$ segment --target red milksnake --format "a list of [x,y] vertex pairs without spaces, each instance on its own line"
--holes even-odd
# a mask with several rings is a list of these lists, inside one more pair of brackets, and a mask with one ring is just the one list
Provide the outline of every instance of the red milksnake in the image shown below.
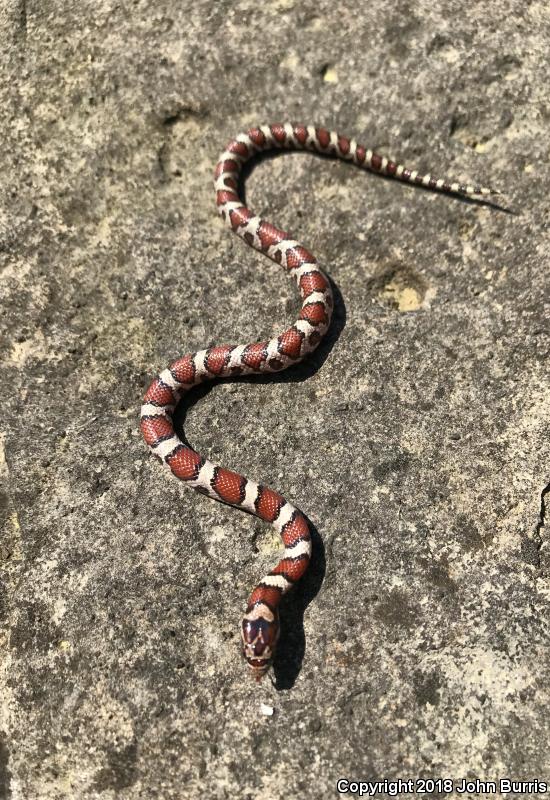
[[182,442],[174,430],[173,411],[183,393],[205,380],[240,375],[279,371],[299,361],[316,348],[329,327],[333,303],[330,283],[309,251],[286,233],[252,213],[239,198],[238,185],[242,165],[257,153],[276,148],[307,150],[339,157],[369,170],[425,187],[459,195],[485,197],[494,192],[487,188],[450,182],[407,169],[343,136],[325,129],[286,123],[254,128],[232,140],[221,155],[215,171],[215,185],[219,213],[231,229],[253,247],[281,265],[296,279],[303,302],[297,321],[276,338],[246,345],[222,345],[185,355],[160,373],[147,390],[141,410],[141,431],[151,450],[174,474],[188,485],[212,498],[246,510],[271,523],[282,537],[285,549],[281,560],[251,593],[242,623],[242,650],[254,676],[259,680],[271,665],[279,634],[278,608],[281,598],[306,572],[311,557],[311,536],[306,517],[278,493],[213,463]]

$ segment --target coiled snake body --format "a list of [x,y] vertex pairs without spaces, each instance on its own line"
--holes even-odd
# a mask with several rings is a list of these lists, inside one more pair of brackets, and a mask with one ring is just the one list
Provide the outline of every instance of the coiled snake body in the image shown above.
[[225,345],[213,347],[183,356],[161,372],[146,392],[141,410],[141,431],[151,451],[185,484],[215,499],[248,511],[273,525],[282,538],[285,549],[281,560],[259,583],[249,597],[241,628],[243,654],[258,681],[271,665],[279,633],[278,608],[281,598],[302,576],[308,568],[311,554],[311,535],[305,515],[275,491],[212,462],[181,441],[174,429],[173,412],[181,396],[194,386],[209,379],[279,371],[301,360],[319,344],[330,323],[333,301],[330,283],[310,252],[286,233],[252,213],[239,198],[238,185],[242,165],[257,153],[277,148],[314,151],[347,160],[360,167],[411,183],[453,194],[484,197],[493,193],[490,189],[446,181],[405,168],[339,134],[320,128],[287,123],[259,126],[239,135],[229,143],[221,155],[215,170],[215,183],[218,211],[229,227],[251,246],[278,263],[296,279],[302,299],[301,311],[295,323],[273,339],[244,345]]

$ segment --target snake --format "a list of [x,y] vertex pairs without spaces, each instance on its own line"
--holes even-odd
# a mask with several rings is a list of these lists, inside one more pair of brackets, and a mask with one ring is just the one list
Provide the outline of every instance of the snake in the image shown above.
[[302,302],[298,318],[286,330],[267,340],[245,344],[212,346],[183,356],[169,365],[151,383],[143,399],[140,424],[145,443],[168,470],[186,485],[209,497],[246,511],[271,524],[283,540],[284,551],[277,565],[259,581],[249,596],[241,625],[241,649],[252,676],[259,681],[272,665],[280,632],[279,609],[281,599],[302,577],[308,568],[312,554],[312,537],[310,524],[305,514],[276,491],[213,462],[182,441],[174,426],[174,410],[183,395],[205,381],[252,374],[275,373],[299,362],[318,346],[329,327],[334,304],[331,283],[309,250],[289,234],[258,216],[246,206],[240,196],[243,165],[260,153],[272,150],[302,150],[339,158],[369,171],[440,192],[483,200],[496,191],[482,186],[453,182],[407,168],[336,132],[320,127],[290,123],[257,126],[239,134],[227,144],[215,167],[216,208],[227,226],[249,245],[283,267],[296,281]]

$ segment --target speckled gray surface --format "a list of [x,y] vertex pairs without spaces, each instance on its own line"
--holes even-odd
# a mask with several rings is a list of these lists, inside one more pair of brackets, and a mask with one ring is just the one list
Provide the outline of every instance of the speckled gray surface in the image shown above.
[[[378,779],[404,777],[550,778],[547,710],[550,699],[550,568],[542,494],[549,481],[548,305],[550,96],[547,77],[550,17],[546,2],[449,3],[249,2],[70,2],[7,0],[0,9],[2,57],[1,245],[2,517],[2,621],[0,799],[39,800],[336,797],[337,778]],[[279,553],[279,545],[262,522],[185,490],[150,458],[137,430],[140,399],[151,376],[177,355],[214,343],[251,341],[281,329],[299,305],[294,286],[271,264],[227,232],[213,210],[212,169],[227,138],[254,123],[289,119],[331,126],[413,166],[506,189],[513,215],[400,185],[311,155],[287,155],[263,162],[247,179],[250,207],[292,232],[314,251],[341,291],[334,330],[312,362],[275,381],[218,384],[187,409],[186,436],[200,451],[279,490],[306,512],[319,532],[312,572],[288,605],[276,683],[250,684],[238,653],[238,625],[246,594]]]

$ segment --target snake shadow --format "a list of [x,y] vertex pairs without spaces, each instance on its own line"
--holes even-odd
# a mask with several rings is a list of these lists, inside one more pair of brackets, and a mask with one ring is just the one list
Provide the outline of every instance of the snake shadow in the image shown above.
[[274,679],[273,684],[278,691],[291,689],[300,673],[306,649],[306,641],[304,629],[304,617],[306,609],[318,593],[322,585],[326,572],[326,557],[324,543],[315,525],[307,517],[312,539],[312,555],[309,567],[304,576],[294,589],[282,599],[279,611],[280,615],[281,633],[273,664]]
[[[277,690],[291,689],[300,673],[306,648],[304,628],[304,615],[308,606],[319,592],[326,572],[325,550],[321,534],[308,518],[312,541],[312,554],[309,567],[304,576],[292,591],[282,599],[280,609],[281,633],[273,665],[275,678],[274,685]],[[186,445],[195,449],[185,436],[184,425],[189,411],[221,382],[273,384],[282,383],[300,383],[309,379],[322,367],[346,325],[346,308],[341,292],[332,279],[328,276],[333,292],[334,304],[331,323],[327,332],[314,352],[303,361],[284,370],[284,372],[243,376],[233,376],[229,378],[211,380],[192,389],[183,396],[175,409],[173,420],[176,433]]]

